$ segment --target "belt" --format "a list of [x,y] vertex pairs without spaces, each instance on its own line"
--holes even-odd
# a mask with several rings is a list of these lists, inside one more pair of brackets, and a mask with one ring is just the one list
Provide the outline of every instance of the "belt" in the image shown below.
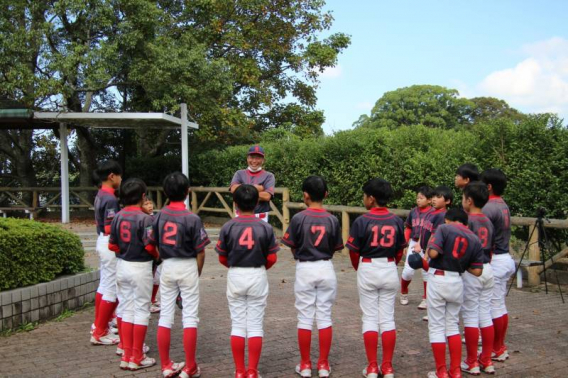
[[[443,270],[436,269],[436,272],[435,270],[434,275],[443,276],[445,276],[445,271]],[[454,273],[458,273],[461,277],[461,273],[457,272],[451,272]]]
[[326,259],[314,260],[310,260],[298,259],[299,262],[308,262],[323,261],[328,261],[331,259],[327,258]]
[[[362,257],[362,262],[367,263],[368,263],[372,262],[372,258],[370,258],[364,257],[363,259]],[[395,262],[395,259],[392,257],[388,257],[387,260],[389,262]]]

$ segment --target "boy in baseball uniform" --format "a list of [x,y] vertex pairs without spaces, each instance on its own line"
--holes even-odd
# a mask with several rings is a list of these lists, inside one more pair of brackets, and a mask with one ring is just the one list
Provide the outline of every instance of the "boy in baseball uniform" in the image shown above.
[[[467,358],[461,365],[463,371],[475,375],[479,375],[481,371],[492,375],[495,371],[491,358],[494,339],[494,329],[491,314],[491,302],[494,285],[493,272],[490,264],[494,243],[494,229],[490,220],[481,212],[489,198],[489,193],[485,184],[481,182],[473,182],[465,186],[462,197],[462,207],[468,214],[468,228],[479,237],[483,251],[483,271],[481,276],[476,277],[466,271],[463,276],[464,288],[464,300],[461,311],[463,320],[467,354]],[[478,340],[480,332],[482,339],[482,352],[478,359]]]
[[[233,193],[234,202],[239,211],[239,216],[226,223],[221,229],[216,247],[220,263],[229,268],[227,279],[227,296],[232,323],[231,338],[231,346],[236,369],[234,378],[259,378],[258,365],[261,353],[263,340],[263,322],[269,289],[266,271],[276,263],[279,248],[271,225],[256,216],[254,212],[259,200],[259,192],[253,185],[242,184]],[[245,371],[245,341],[248,337],[248,367]],[[184,309],[187,304],[184,297]]]
[[505,301],[507,290],[507,282],[515,270],[515,264],[509,252],[509,243],[511,235],[510,212],[508,206],[501,196],[503,194],[507,184],[507,179],[504,173],[498,169],[493,168],[487,170],[482,173],[481,178],[482,182],[486,184],[489,192],[489,200],[482,210],[492,223],[494,227],[495,237],[495,246],[491,261],[491,265],[494,277],[494,286],[491,310],[495,334],[492,358],[495,361],[504,362],[509,356],[505,342],[508,323],[508,315]]
[[480,175],[478,169],[476,165],[469,163],[467,163],[460,166],[456,171],[454,182],[455,186],[461,190],[462,190],[470,183],[474,182],[479,181]]
[[[184,202],[190,190],[189,180],[185,175],[176,171],[165,178],[163,184],[164,191],[169,200],[168,204],[154,217],[152,243],[158,247],[162,261],[160,279],[160,289],[161,307],[157,339],[163,377],[167,378],[175,376],[179,373],[180,378],[195,378],[200,376],[200,369],[195,360],[197,337],[199,294],[199,277],[202,271],[205,257],[205,247],[211,243],[199,217],[187,210]],[[183,326],[183,342],[185,353],[185,363],[175,363],[170,358],[171,329],[174,323],[175,305],[179,292],[184,304],[182,312]]]
[[[405,222],[405,230],[404,234],[407,244],[408,242],[407,256],[413,253],[414,247],[419,242],[420,231],[426,215],[435,210],[431,207],[432,189],[427,186],[422,186],[417,190],[416,199],[417,206],[411,210]],[[400,301],[401,305],[408,305],[408,289],[414,274],[415,270],[408,265],[408,259],[406,259],[401,276],[401,290]],[[423,284],[424,289],[423,300],[426,298],[426,284],[428,276],[426,271],[422,270]],[[421,256],[424,257],[423,252],[421,252]]]
[[120,209],[119,203],[115,193],[120,187],[122,179],[122,169],[117,162],[111,160],[100,163],[94,173],[94,177],[101,185],[94,202],[97,237],[96,250],[99,256],[100,266],[100,280],[95,299],[95,320],[90,342],[95,345],[116,345],[121,340],[109,331],[109,323],[117,306],[116,272],[117,266],[116,254],[108,249],[108,244],[112,221]]
[[[459,314],[463,300],[463,287],[462,274],[466,271],[477,277],[482,274],[483,264],[483,252],[480,240],[472,231],[467,228],[468,216],[463,210],[452,208],[445,215],[445,224],[439,226],[434,235],[428,240],[427,253],[430,258],[429,267],[430,278],[428,286],[427,299],[429,337],[432,348],[436,366],[436,371],[428,372],[428,378],[454,378],[461,377],[461,370],[460,366],[462,347],[459,329]],[[446,365],[446,340],[448,344],[450,355],[450,367],[449,372]]]
[[326,181],[318,176],[310,176],[304,180],[302,187],[304,204],[309,208],[294,215],[282,240],[283,244],[290,247],[296,263],[296,276],[294,288],[295,294],[295,306],[298,312],[298,340],[301,357],[301,362],[296,367],[295,371],[302,377],[311,377],[311,359],[310,355],[312,326],[315,318],[319,332],[320,355],[318,361],[317,368],[319,377],[328,377],[331,372],[328,357],[332,341],[332,327],[331,310],[336,298],[337,283],[335,271],[331,260],[335,252],[344,248],[339,223],[336,217],[327,212],[323,207],[323,201],[328,193]]
[[137,370],[155,365],[155,359],[146,357],[143,347],[150,316],[150,306],[152,287],[152,260],[159,257],[156,248],[150,243],[152,236],[152,220],[150,216],[142,211],[141,207],[146,197],[147,188],[142,180],[133,178],[128,180],[121,185],[121,200],[125,206],[112,221],[109,242],[109,249],[115,252],[120,261],[117,265],[117,287],[122,303],[122,320],[120,329],[123,351],[120,368],[126,370]]
[[[398,275],[396,266],[402,257],[406,242],[404,234],[404,225],[402,219],[387,210],[386,205],[394,194],[390,183],[380,178],[369,180],[363,187],[363,203],[370,212],[357,218],[351,228],[349,238],[346,245],[350,252],[352,264],[357,273],[357,279],[360,303],[363,314],[362,320],[363,326],[362,332],[368,361],[368,365],[363,371],[363,376],[370,378],[394,378],[394,371],[392,361],[396,340],[396,333],[394,317],[394,308],[398,284]],[[380,369],[377,362],[378,336],[380,330],[383,352],[382,362]]]

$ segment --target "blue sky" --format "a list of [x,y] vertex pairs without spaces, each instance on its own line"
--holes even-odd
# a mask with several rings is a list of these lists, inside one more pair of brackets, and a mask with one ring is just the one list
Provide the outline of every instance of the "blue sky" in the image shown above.
[[374,0],[327,0],[326,9],[331,10],[335,19],[330,33],[343,32],[351,35],[352,43],[339,58],[337,67],[324,71],[318,91],[318,108],[324,111],[326,118],[324,129],[327,134],[349,128],[361,114],[369,114],[371,107],[385,92],[416,84],[433,84],[458,89],[463,97],[490,96],[504,99],[512,106],[524,112],[537,112],[550,111],[558,113],[568,121],[568,1],[558,0],[539,1],[519,0],[482,0],[476,1],[450,0]]

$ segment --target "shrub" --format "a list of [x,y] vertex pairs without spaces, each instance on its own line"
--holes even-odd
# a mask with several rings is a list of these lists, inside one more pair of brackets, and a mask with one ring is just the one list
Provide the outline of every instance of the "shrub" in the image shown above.
[[6,290],[53,280],[59,274],[73,274],[84,270],[84,253],[81,242],[78,236],[57,226],[28,220],[8,218],[0,218],[0,290]]

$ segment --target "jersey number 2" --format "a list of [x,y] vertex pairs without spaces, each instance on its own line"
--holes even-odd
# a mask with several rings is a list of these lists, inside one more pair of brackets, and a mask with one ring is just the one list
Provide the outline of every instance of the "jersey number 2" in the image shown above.
[[452,253],[453,257],[457,259],[461,259],[465,254],[466,251],[468,247],[468,243],[467,239],[460,236],[458,236],[455,240]]
[[239,245],[244,246],[246,246],[248,250],[252,249],[255,243],[253,236],[252,227],[247,227],[241,235],[240,239],[239,240]]
[[176,237],[178,229],[178,227],[176,223],[170,222],[169,221],[164,224],[163,231],[164,231],[162,239],[162,243],[169,245],[175,245],[176,243]]

